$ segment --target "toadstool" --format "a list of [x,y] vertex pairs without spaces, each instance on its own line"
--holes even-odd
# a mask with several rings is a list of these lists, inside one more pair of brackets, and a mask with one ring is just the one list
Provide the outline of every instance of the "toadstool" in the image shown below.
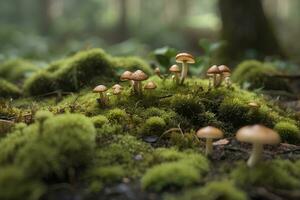
[[141,82],[148,79],[148,75],[143,72],[144,71],[138,70],[133,73],[132,72],[131,78],[134,82],[133,86],[134,90],[135,93],[140,94],[142,93],[142,87]]
[[231,74],[231,70],[225,65],[222,65],[218,66],[218,68],[220,72],[220,78],[217,84],[218,86],[222,84],[220,83],[224,82],[222,81],[225,80],[226,87],[229,87],[231,85],[230,78],[229,78]]
[[99,85],[97,86],[93,89],[94,94],[95,93],[99,93],[100,97],[100,102],[102,103],[106,103],[107,99],[105,92],[106,91],[109,89],[104,85]]
[[[207,75],[210,79],[212,76],[213,80],[213,84],[212,82],[213,87],[217,87],[217,75],[219,75],[221,73],[218,67],[216,66],[218,65],[214,65],[207,70]],[[210,81],[209,83],[209,88],[210,86]]]
[[251,143],[253,144],[252,151],[251,155],[247,162],[247,166],[251,167],[255,166],[261,159],[263,151],[263,145],[265,144],[274,145],[280,143],[281,139],[277,132],[273,131],[273,130],[262,125],[254,125],[250,126],[247,126],[243,127],[237,131],[236,137],[238,141],[244,142]]
[[176,82],[176,84],[179,84],[179,75],[181,71],[178,65],[172,65],[169,69],[170,72],[173,73],[174,73],[174,78]]
[[186,77],[187,77],[188,69],[188,64],[193,64],[195,63],[195,59],[194,58],[191,54],[185,53],[180,53],[176,55],[176,62],[178,63],[182,63],[182,67],[180,80],[180,84],[183,84]]
[[208,126],[203,128],[202,128],[197,131],[197,133],[196,133],[198,138],[205,138],[206,140],[206,149],[205,153],[207,157],[209,155],[211,154],[213,150],[213,146],[212,143],[213,139],[223,138],[223,132],[219,129],[212,126]]

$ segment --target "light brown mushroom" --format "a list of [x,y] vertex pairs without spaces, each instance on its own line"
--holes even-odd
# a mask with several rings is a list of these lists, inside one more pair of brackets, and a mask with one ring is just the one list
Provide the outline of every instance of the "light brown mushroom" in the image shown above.
[[181,71],[178,65],[172,65],[169,69],[170,72],[174,74],[174,78],[176,82],[176,84],[179,84],[179,75]]
[[141,82],[148,79],[148,75],[143,72],[144,71],[138,70],[133,73],[132,72],[131,78],[134,82],[133,89],[134,87],[134,92],[137,94],[142,94],[142,86]]
[[154,69],[154,73],[161,79],[164,79],[162,75],[161,76],[161,71],[159,67],[157,67]]
[[117,89],[122,90],[124,88],[120,85],[118,84],[114,84],[116,85],[112,86],[112,89],[115,89],[113,90]]
[[93,90],[94,93],[99,93],[100,97],[100,101],[103,103],[104,103],[108,100],[107,99],[105,92],[109,89],[104,85],[100,85],[96,86]]
[[[217,65],[214,65],[207,70],[207,75],[210,79],[212,76],[213,80],[213,84],[212,82],[213,87],[217,87],[217,76],[220,75],[221,72],[220,71]],[[209,86],[210,88],[210,85]]]
[[212,143],[213,139],[218,139],[223,137],[223,132],[219,129],[211,126],[207,126],[207,127],[202,128],[197,131],[197,133],[196,133],[198,138],[205,138],[206,140],[206,149],[205,153],[207,157],[209,155],[211,154],[213,150],[213,146]]
[[149,90],[153,90],[157,88],[157,84],[156,86],[155,82],[151,81],[147,83],[146,84],[144,87],[144,89]]
[[253,125],[251,126],[247,126],[243,127],[237,131],[236,136],[237,140],[242,141],[240,142],[252,143],[253,146],[251,155],[247,162],[248,167],[252,167],[254,166],[261,160],[263,151],[263,145],[267,144],[272,145],[274,145],[280,143],[281,139],[277,132],[273,131],[273,130],[262,125]]
[[220,72],[220,78],[218,84],[217,84],[218,86],[222,84],[221,83],[225,80],[227,81],[225,83],[227,88],[228,87],[230,86],[230,78],[228,81],[228,77],[229,78],[231,74],[231,70],[225,65],[222,65],[218,66],[218,68]]
[[191,54],[185,53],[180,53],[176,55],[176,62],[178,63],[182,63],[182,67],[180,80],[180,84],[183,84],[185,79],[187,76],[188,72],[188,68],[189,68],[188,64],[193,64],[195,63],[195,59],[194,58]]

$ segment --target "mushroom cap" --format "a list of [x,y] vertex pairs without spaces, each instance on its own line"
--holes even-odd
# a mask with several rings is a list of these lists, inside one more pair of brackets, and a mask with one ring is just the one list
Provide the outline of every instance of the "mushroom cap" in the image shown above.
[[119,88],[115,88],[113,91],[114,96],[115,95],[119,95],[121,93],[121,89]]
[[231,73],[231,70],[225,65],[221,65],[219,66],[218,67],[219,71],[222,73]]
[[132,72],[128,71],[127,71],[123,72],[124,73],[120,76],[120,80],[122,81],[131,80],[131,78]]
[[220,74],[221,73],[217,65],[214,65],[210,67],[207,71],[207,75]]
[[281,140],[279,135],[278,134],[278,133],[273,130],[262,125],[253,125],[251,126],[247,126],[243,127],[237,131],[236,136],[237,140],[241,141],[242,142],[264,144],[276,144],[280,143]]
[[121,86],[122,85],[116,84],[111,88],[114,89],[119,89],[120,90],[124,88]]
[[178,65],[175,64],[173,65],[169,68],[170,73],[171,72],[172,72],[176,73],[181,72],[181,71]]
[[154,70],[155,73],[157,74],[161,72],[159,67],[156,67]]
[[248,106],[255,108],[259,108],[261,106],[257,103],[255,102],[252,102],[248,103]]
[[195,59],[194,58],[191,54],[185,53],[180,53],[176,55],[176,62],[178,63],[182,63],[184,62],[192,64],[195,63]]
[[132,72],[131,78],[132,80],[137,81],[142,81],[148,79],[148,75],[143,72],[144,71],[138,70],[136,71],[133,73]]
[[223,132],[219,129],[212,126],[209,126],[202,128],[197,131],[197,133],[196,133],[198,138],[215,139],[224,137],[223,136]]
[[96,86],[93,90],[94,93],[98,93],[107,91],[108,88],[104,85],[100,85]]
[[157,85],[152,81],[148,82],[144,87],[144,89],[156,89],[157,87]]

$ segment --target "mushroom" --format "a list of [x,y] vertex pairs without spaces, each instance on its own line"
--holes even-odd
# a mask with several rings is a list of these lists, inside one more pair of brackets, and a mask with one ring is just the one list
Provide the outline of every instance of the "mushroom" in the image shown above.
[[94,94],[95,93],[99,93],[100,97],[100,102],[105,103],[106,103],[107,99],[105,92],[106,91],[109,89],[104,85],[99,85],[97,86],[93,89]]
[[211,155],[212,151],[213,151],[213,147],[212,143],[213,139],[223,138],[223,132],[219,129],[211,126],[207,126],[207,127],[202,128],[197,131],[197,133],[196,133],[198,138],[205,138],[206,140],[206,153],[205,151],[206,156]]
[[231,74],[231,70],[225,65],[221,65],[219,66],[218,67],[218,68],[220,72],[220,79],[217,85],[219,85],[217,86],[221,85],[222,81],[225,80],[226,85],[228,88],[231,84],[230,80],[229,78]]
[[156,67],[154,70],[155,74],[161,79],[164,79],[162,75],[161,76],[161,71],[159,67]]
[[179,84],[179,75],[181,71],[178,65],[172,65],[169,69],[170,72],[173,73],[174,73],[174,78],[176,82],[176,84]]
[[[221,73],[218,67],[216,66],[218,65],[214,65],[207,70],[207,75],[210,79],[212,76],[213,80],[213,87],[217,87],[217,75],[219,75]],[[209,86],[210,88],[210,83],[212,82],[209,82]]]
[[111,88],[115,90],[117,89],[122,90],[123,88],[121,85],[117,84],[116,84]]
[[144,87],[145,90],[153,90],[157,88],[157,84],[156,86],[155,82],[151,81],[147,83]]
[[120,80],[123,81],[129,81],[130,80],[131,81],[131,85],[135,84],[133,83],[135,82],[131,80],[131,78],[132,72],[128,71],[127,71],[123,72],[124,73],[120,76]]
[[265,144],[274,145],[280,143],[281,139],[277,132],[273,131],[273,130],[262,125],[254,125],[250,126],[247,126],[243,127],[237,131],[236,137],[238,141],[244,142],[251,143],[253,144],[252,151],[251,155],[247,162],[247,166],[251,167],[255,166],[261,159],[263,150],[263,145]]
[[182,63],[182,68],[180,80],[180,84],[183,84],[186,77],[187,77],[188,69],[188,64],[192,64],[195,63],[195,60],[193,56],[187,53],[180,53],[176,55],[176,62],[178,63]]
[[138,70],[133,73],[132,72],[131,78],[134,82],[133,86],[134,90],[135,93],[140,94],[142,93],[142,87],[141,82],[148,79],[148,75],[143,72],[144,71]]

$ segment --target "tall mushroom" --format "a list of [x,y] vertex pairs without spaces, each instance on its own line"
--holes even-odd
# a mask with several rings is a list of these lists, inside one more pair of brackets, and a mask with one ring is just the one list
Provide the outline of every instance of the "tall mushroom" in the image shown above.
[[247,162],[247,166],[251,167],[255,166],[261,159],[263,151],[263,145],[265,144],[274,145],[280,143],[281,139],[277,132],[273,131],[273,130],[262,125],[255,125],[251,126],[247,126],[243,127],[237,131],[236,137],[238,141],[244,142],[251,143],[253,144],[252,151],[251,155]]
[[202,128],[197,131],[197,133],[196,133],[198,138],[205,138],[206,140],[206,153],[205,151],[206,156],[210,155],[211,154],[213,150],[213,146],[212,143],[213,139],[223,138],[223,132],[219,129],[211,126],[207,126],[207,127]]
[[188,64],[193,64],[195,63],[195,59],[194,58],[191,54],[185,53],[180,53],[176,55],[176,62],[178,63],[182,63],[182,67],[180,80],[180,84],[183,84],[186,77],[187,77],[188,69],[189,68]]
[[105,92],[109,89],[104,85],[99,85],[97,86],[93,89],[94,94],[95,93],[99,93],[100,97],[100,102],[105,104],[107,102],[107,98]]
[[148,79],[148,75],[143,72],[144,71],[138,70],[133,73],[132,72],[131,78],[134,82],[133,86],[134,90],[135,93],[138,94],[142,94],[142,86],[141,82]]
[[181,71],[178,65],[172,65],[169,69],[170,72],[173,73],[174,73],[174,77],[177,85],[178,83],[179,85],[179,75]]
[[230,81],[231,71],[226,65],[222,65],[218,66],[218,68],[220,72],[220,78],[217,84],[218,86],[222,84],[220,83],[224,82],[222,81],[225,80],[226,87],[229,87],[231,82]]
[[[210,79],[212,76],[213,80],[213,87],[217,87],[217,77],[220,73],[220,71],[217,65],[214,65],[207,70],[207,75]],[[209,83],[210,85],[210,82]]]

